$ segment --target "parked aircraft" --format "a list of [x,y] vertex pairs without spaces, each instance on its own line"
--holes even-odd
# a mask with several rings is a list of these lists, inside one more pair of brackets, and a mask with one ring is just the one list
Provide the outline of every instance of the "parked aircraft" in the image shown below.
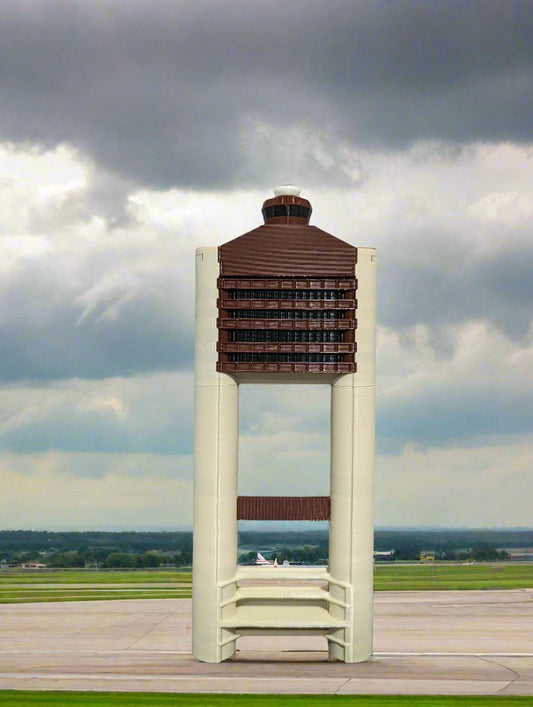
[[[255,564],[261,566],[269,566],[278,567],[277,557],[272,561],[266,560],[261,553],[257,552],[257,556]],[[289,566],[289,561],[284,559],[283,566]]]

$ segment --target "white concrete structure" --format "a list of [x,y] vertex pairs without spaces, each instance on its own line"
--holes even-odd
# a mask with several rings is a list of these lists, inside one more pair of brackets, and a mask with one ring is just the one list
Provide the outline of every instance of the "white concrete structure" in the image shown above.
[[[291,373],[240,371],[229,374],[216,369],[220,356],[219,330],[221,270],[219,248],[209,247],[196,250],[196,332],[193,603],[193,654],[197,660],[214,663],[230,658],[236,650],[236,641],[243,635],[321,634],[327,636],[330,659],[351,663],[367,660],[372,652],[373,541],[373,479],[375,399],[375,294],[377,257],[373,248],[358,248],[354,273],[357,283],[355,346],[356,371],[344,374],[327,369],[340,367],[325,362],[320,373],[296,371]],[[264,384],[305,382],[331,385],[330,539],[329,568],[281,567],[238,567],[237,562],[237,511],[239,384],[251,382]],[[283,586],[284,579],[300,580],[298,586]],[[322,345],[321,350],[341,350],[333,345]],[[291,203],[305,201],[292,194]],[[273,360],[262,353],[256,360]],[[252,579],[261,578],[261,584],[253,585]]]

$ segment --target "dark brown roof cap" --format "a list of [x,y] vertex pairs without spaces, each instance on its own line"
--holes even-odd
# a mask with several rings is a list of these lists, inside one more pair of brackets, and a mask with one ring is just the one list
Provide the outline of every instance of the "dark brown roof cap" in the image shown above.
[[220,276],[225,277],[285,277],[289,276],[306,277],[353,277],[357,255],[357,248],[308,223],[312,209],[309,200],[300,197],[300,189],[291,185],[285,185],[275,190],[275,197],[265,201],[262,210],[266,224],[219,246]]
[[261,276],[265,277],[286,276],[353,276],[358,249],[351,245],[314,226],[280,225],[268,224],[257,228],[224,244],[219,247],[220,275],[224,277],[239,276]]

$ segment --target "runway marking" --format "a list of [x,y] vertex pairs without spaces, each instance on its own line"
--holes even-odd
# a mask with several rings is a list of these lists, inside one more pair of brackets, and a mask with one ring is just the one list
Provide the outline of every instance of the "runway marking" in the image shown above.
[[61,650],[47,649],[0,649],[0,655],[26,654],[35,655],[47,654],[60,655],[92,655],[96,656],[117,655],[151,655],[155,656],[164,655],[190,655],[192,659],[192,651],[157,650],[157,651],[150,650],[131,649],[120,649],[116,650],[112,649],[106,650],[76,649],[65,649]]
[[482,658],[489,657],[533,657],[533,653],[527,652],[506,653],[500,652],[492,653],[470,652],[374,652],[372,656],[429,656],[444,657],[448,656],[453,657],[478,657]]
[[[155,656],[162,655],[188,655],[192,657],[192,651],[166,650],[153,650],[131,649],[124,649],[97,650],[85,649],[67,649],[63,650],[45,649],[0,649],[0,655],[26,654],[85,655],[105,656],[110,655],[151,655]],[[495,652],[491,653],[479,652],[374,652],[371,656],[388,657],[408,656],[423,657],[477,657],[481,658],[502,657],[533,657],[533,652]],[[309,653],[328,653],[324,650],[290,650],[246,649],[245,653],[276,653],[280,654]]]
[[[252,676],[194,675],[173,675],[147,674],[139,675],[135,673],[108,674],[74,673],[0,673],[0,679],[16,679],[25,680],[32,679],[63,680],[120,681],[129,680],[150,681],[154,680],[161,681],[176,681],[180,682],[203,681],[207,682],[220,681],[231,683],[237,681],[272,682],[272,676]],[[309,677],[283,676],[275,679],[287,682],[308,682],[312,680],[339,683],[343,684],[348,680],[343,676],[319,676],[315,678]],[[384,681],[382,677],[364,678],[368,680]]]
[[493,659],[483,658],[488,664],[493,665],[497,665],[510,671],[514,676],[507,687],[501,689],[499,692],[502,693],[515,683],[521,681],[521,674],[519,673],[511,667],[503,664],[504,663]]

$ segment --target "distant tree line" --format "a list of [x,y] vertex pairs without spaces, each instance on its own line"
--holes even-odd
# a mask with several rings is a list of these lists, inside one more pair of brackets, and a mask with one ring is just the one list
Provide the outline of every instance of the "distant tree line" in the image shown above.
[[[453,561],[477,561],[507,559],[509,555],[504,548],[517,547],[533,547],[533,530],[377,530],[374,535],[375,551],[393,551],[390,560],[395,561],[419,560],[422,552],[433,552],[436,560]],[[308,562],[304,558],[311,545],[314,563],[328,557],[328,530],[317,531],[284,532],[276,531],[267,532],[255,531],[246,531],[239,534],[239,546],[251,552],[242,552],[238,561],[245,563],[253,561],[251,548],[270,548],[269,558],[287,559],[292,562]]]
[[6,560],[8,564],[16,565],[36,562],[51,567],[81,568],[86,567],[121,568],[154,568],[164,566],[184,567],[192,565],[192,532],[110,532],[105,531],[77,532],[21,531],[0,531],[0,560]]
[[[12,531],[0,531],[0,559],[13,565],[37,561],[51,567],[73,567],[146,568],[166,566],[189,567],[192,562],[192,531],[158,532],[115,532],[111,531],[61,532],[16,530]],[[375,550],[380,551],[394,551],[391,560],[418,560],[422,552],[433,552],[437,560],[495,560],[507,558],[506,547],[533,547],[533,530],[375,530]],[[246,563],[255,560],[257,550],[268,548],[269,557],[277,557],[280,563],[286,559],[292,563],[316,564],[328,562],[328,530],[297,531],[268,531],[244,531],[239,533],[240,563]]]
[[411,530],[406,531],[384,530],[378,530],[375,534],[375,549],[379,551],[394,550],[392,560],[417,560],[423,552],[433,552],[436,560],[453,561],[484,561],[508,559],[509,555],[504,548],[519,547],[533,547],[533,530],[482,530]]

